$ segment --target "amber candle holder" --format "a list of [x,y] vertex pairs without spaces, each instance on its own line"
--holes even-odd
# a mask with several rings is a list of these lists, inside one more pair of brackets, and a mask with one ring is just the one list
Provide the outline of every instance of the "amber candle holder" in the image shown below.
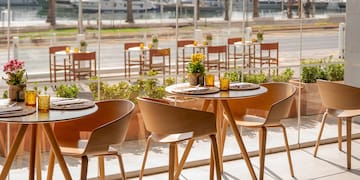
[[66,50],[65,50],[68,55],[70,52],[70,47],[66,47]]
[[196,42],[195,40],[193,44],[195,45],[193,46],[195,46],[199,45],[198,44],[197,40]]
[[36,98],[37,94],[35,90],[26,90],[25,93],[25,104],[28,106],[34,106],[35,108],[36,104]]
[[229,78],[223,77],[221,78],[220,79],[220,90],[225,91],[229,90],[229,86],[230,82]]
[[140,49],[144,49],[144,43],[140,43]]
[[214,85],[214,80],[215,78],[214,74],[206,74],[205,79],[206,86],[208,86],[213,87]]
[[75,47],[77,48],[74,48],[74,52],[77,53],[79,52],[79,48]]
[[43,95],[38,95],[38,110],[41,112],[48,112],[50,108],[50,95],[45,94]]

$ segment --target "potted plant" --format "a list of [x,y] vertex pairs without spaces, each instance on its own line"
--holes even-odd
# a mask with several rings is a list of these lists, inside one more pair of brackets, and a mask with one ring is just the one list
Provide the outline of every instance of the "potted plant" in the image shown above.
[[207,45],[211,46],[212,44],[213,37],[211,33],[207,33],[205,37]]
[[153,35],[152,38],[152,48],[157,49],[158,47],[158,41],[159,43],[158,36],[157,35]]
[[204,80],[205,68],[203,64],[203,61],[205,57],[202,53],[196,53],[191,55],[191,61],[187,66],[188,79],[190,84],[194,86],[199,85],[203,86],[204,84]]
[[88,45],[86,41],[82,40],[80,42],[80,52],[86,52],[87,50],[87,45]]
[[[303,66],[301,70],[301,80],[291,80],[290,82],[297,86],[299,91],[300,89],[302,94],[300,102],[301,115],[310,115],[319,114],[324,111],[321,100],[320,95],[318,91],[318,87],[316,83],[316,79],[319,79],[335,81],[339,81],[343,80],[344,76],[344,64],[342,60],[334,60],[332,56],[318,59],[311,59],[303,60],[301,63]],[[295,102],[299,101],[297,96],[295,96]],[[332,63],[339,63],[337,64],[330,64]]]
[[26,77],[26,71],[24,67],[24,61],[21,61],[17,59],[13,59],[9,61],[3,66],[3,72],[7,75],[3,78],[9,86],[8,91],[8,96],[11,100],[24,101],[25,95],[25,90],[27,78]]
[[263,31],[261,30],[259,30],[256,35],[257,35],[257,40],[260,44],[263,40]]

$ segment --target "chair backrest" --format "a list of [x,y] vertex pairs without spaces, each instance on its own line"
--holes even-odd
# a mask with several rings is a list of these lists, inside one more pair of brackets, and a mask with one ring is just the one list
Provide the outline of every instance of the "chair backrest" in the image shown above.
[[195,110],[178,107],[170,105],[166,103],[159,102],[158,100],[153,100],[149,98],[144,98],[138,97],[137,99],[144,122],[146,129],[152,133],[160,135],[193,132],[194,137],[206,135],[216,133],[216,119],[214,114],[209,112]]
[[67,47],[70,47],[66,45],[62,46],[55,46],[49,47],[49,53],[50,55],[55,53],[59,51],[65,51]]
[[227,49],[225,45],[221,45],[223,46],[208,46],[207,49],[208,54],[215,53],[226,53],[227,51]]
[[139,47],[142,42],[127,42],[129,43],[124,43],[124,49],[127,50],[130,48],[135,47]]
[[[271,115],[271,119],[269,122],[273,122],[272,120],[277,120],[274,115],[271,114],[270,115],[270,111],[277,111],[277,108],[271,110],[275,104],[286,99],[286,105],[290,100],[292,103],[292,98],[288,98],[294,95],[296,90],[294,86],[290,84],[286,83],[265,83],[261,85],[267,88],[267,92],[258,96],[243,99],[229,100],[228,102],[234,117],[237,119],[242,119],[243,116],[247,114],[254,114],[262,117],[267,118]],[[283,110],[278,117],[283,117],[280,119],[287,117],[290,107],[289,109],[285,108],[280,108],[280,110]],[[276,105],[277,107],[281,105]]]
[[122,143],[125,139],[132,112],[134,110],[135,104],[127,100],[112,100],[108,101],[97,102],[96,104],[98,107],[98,111],[90,115],[80,118],[69,121],[57,123],[54,126],[54,132],[60,145],[60,146],[64,146],[77,147],[78,142],[80,139],[81,133],[86,132],[91,132],[88,142],[85,148],[85,154],[95,154],[107,152],[110,145]]
[[339,83],[329,81],[321,80],[317,80],[317,82],[321,99],[323,104],[326,108],[333,109],[349,110],[360,109],[360,88],[355,87]]
[[163,49],[151,49],[150,52],[150,57],[165,56],[170,56],[170,48],[165,48]]
[[74,60],[80,61],[85,60],[96,60],[96,52],[82,52],[78,53],[73,53],[72,58]]
[[227,43],[229,44],[227,45],[232,45],[236,42],[241,42],[242,40],[242,38],[240,37],[236,37],[238,38],[228,38]]
[[184,47],[186,45],[193,44],[194,42],[194,40],[179,40],[178,39],[177,44],[178,49],[180,47]]
[[278,50],[279,48],[279,46],[278,42],[274,42],[276,43],[261,43],[260,46],[260,50]]

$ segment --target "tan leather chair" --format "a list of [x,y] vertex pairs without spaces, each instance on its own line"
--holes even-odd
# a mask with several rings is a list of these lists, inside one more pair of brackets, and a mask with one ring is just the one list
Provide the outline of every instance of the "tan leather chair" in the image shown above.
[[[290,168],[291,176],[294,177],[294,175],[288,143],[285,127],[282,124],[280,120],[287,118],[292,104],[296,89],[293,85],[285,83],[267,83],[261,85],[267,88],[267,92],[258,96],[244,99],[232,100],[228,101],[233,116],[235,120],[237,125],[249,128],[255,128],[259,130],[259,150],[260,168],[259,179],[263,179],[264,175],[266,142],[267,128],[279,127],[283,130],[285,146],[287,153]],[[224,118],[227,118],[226,114]]]
[[124,66],[125,70],[124,75],[125,73],[125,80],[128,76],[129,80],[131,77],[131,67],[134,66],[139,66],[139,72],[142,72],[142,65],[143,61],[142,59],[145,53],[140,51],[138,55],[140,57],[136,58],[132,58],[132,56],[128,49],[134,47],[140,47],[140,44],[144,42],[127,42],[129,43],[124,43]]
[[81,53],[73,53],[72,58],[72,66],[70,74],[73,76],[73,79],[75,82],[76,78],[81,79],[81,77],[89,76],[88,77],[96,76],[96,52],[83,52]]
[[189,48],[189,51],[190,53],[187,53],[185,46],[185,45],[194,44],[194,40],[178,40],[177,43],[177,53],[176,58],[177,62],[176,66],[177,70],[176,68],[177,75],[180,71],[179,68],[180,63],[182,66],[182,73],[185,73],[185,67],[187,62],[191,61],[191,53],[193,53],[195,52]]
[[[98,156],[99,160],[99,166],[100,178],[104,179],[105,175],[104,164],[104,156],[111,155],[117,156],[121,172],[121,178],[126,179],[122,158],[117,149],[110,146],[112,145],[121,144],[125,139],[132,112],[135,106],[132,102],[125,100],[113,100],[109,101],[97,102],[98,109],[94,114],[73,120],[55,124],[54,129],[54,133],[58,141],[61,152],[64,156],[72,156],[81,158],[81,179],[86,179],[87,175],[88,157],[93,156]],[[51,179],[53,175],[54,161],[54,154],[50,153],[48,172],[48,179]],[[91,133],[89,138],[85,140],[80,138],[88,133]],[[81,147],[78,142],[86,142],[85,146]]]
[[[162,100],[157,100],[146,98],[142,98],[138,97],[138,103],[144,122],[146,129],[152,134],[148,137],[143,161],[139,178],[141,180],[143,176],[150,144],[151,141],[170,144],[169,163],[169,180],[178,179],[183,166],[188,155],[195,138],[206,136],[210,136],[212,147],[212,157],[210,163],[211,169],[211,175],[214,165],[214,159],[217,175],[217,179],[221,179],[219,157],[216,136],[216,118],[213,113],[183,108],[170,105]],[[185,140],[189,140],[181,160],[179,164],[177,163],[176,146],[177,143]]]
[[49,64],[50,78],[50,82],[56,82],[57,80],[57,74],[56,76],[57,71],[64,71],[64,79],[66,82],[67,78],[67,73],[70,69],[71,64],[66,61],[69,59],[64,58],[63,61],[63,63],[57,64],[56,59],[55,53],[61,51],[65,51],[68,46],[66,45],[62,46],[55,46],[49,47]]
[[330,115],[338,118],[338,147],[341,151],[342,135],[342,120],[346,120],[346,125],[347,157],[347,168],[351,170],[351,134],[352,118],[360,115],[360,88],[355,87],[343,84],[322,80],[317,80],[320,95],[323,104],[326,109],[323,115],[322,120],[320,131],[318,137],[316,144],[314,153],[314,157],[316,157],[320,141],[324,126],[326,121],[327,115]]

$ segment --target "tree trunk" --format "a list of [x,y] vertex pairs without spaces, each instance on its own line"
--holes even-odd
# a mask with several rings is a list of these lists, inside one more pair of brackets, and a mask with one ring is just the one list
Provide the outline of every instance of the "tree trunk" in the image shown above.
[[46,22],[50,23],[51,26],[55,26],[56,24],[56,0],[49,0],[48,3],[48,15],[46,21]]
[[259,17],[259,1],[257,0],[253,0],[253,19],[255,17]]
[[298,12],[297,13],[298,17],[301,17],[302,15],[302,9],[301,8],[302,4],[302,0],[298,0]]
[[292,18],[292,10],[293,0],[288,0],[287,15],[288,18]]
[[126,22],[129,23],[134,23],[133,13],[132,8],[132,0],[127,0],[127,15]]
[[305,13],[305,17],[308,18],[310,17],[310,10],[311,4],[310,0],[307,0],[304,7]]
[[225,12],[225,16],[224,19],[225,21],[229,21],[229,13],[232,13],[228,11],[230,11],[230,0],[225,0],[224,4],[225,6],[224,5],[225,10],[224,8]]
[[196,7],[197,15],[196,19],[199,20],[200,20],[200,0],[197,0]]

